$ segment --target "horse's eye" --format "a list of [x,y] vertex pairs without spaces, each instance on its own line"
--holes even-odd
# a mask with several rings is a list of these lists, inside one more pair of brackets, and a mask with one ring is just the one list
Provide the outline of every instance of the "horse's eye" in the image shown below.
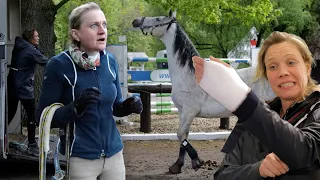
[[160,18],[156,18],[156,21],[160,21]]

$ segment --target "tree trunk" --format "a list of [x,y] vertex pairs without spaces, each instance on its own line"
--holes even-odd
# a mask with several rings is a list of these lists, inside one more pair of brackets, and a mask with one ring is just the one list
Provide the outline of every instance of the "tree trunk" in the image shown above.
[[[39,49],[44,52],[47,57],[51,57],[55,55],[55,47],[56,37],[54,31],[54,25],[55,15],[57,14],[57,10],[64,4],[69,0],[62,0],[61,3],[56,6],[52,0],[21,0],[21,19],[22,31],[29,28],[35,28],[39,34],[40,40],[39,45]],[[44,67],[37,65],[35,72],[35,100],[37,105],[40,94],[44,71]],[[23,119],[24,121],[26,117],[26,113],[24,111]]]
[[267,27],[264,26],[260,27],[260,28],[258,32],[257,39],[257,43],[256,47],[260,47],[262,42],[262,38],[264,35],[266,28]]
[[312,54],[315,61],[316,61],[317,65],[318,66],[313,67],[311,73],[312,78],[316,80],[318,82],[320,82],[320,34],[319,34],[314,38],[312,38],[312,40],[308,42],[307,43]]
[[55,54],[54,50],[56,38],[54,32],[54,24],[55,16],[57,12],[56,7],[53,3],[52,0],[36,0],[38,1],[30,0],[24,0],[22,1],[21,2],[21,19],[22,27],[23,29],[30,28],[35,28],[39,32],[40,42],[39,46],[41,50],[45,52],[46,55],[51,56]]
[[[56,38],[54,32],[54,22],[55,16],[57,12],[56,8],[52,0],[36,0],[38,1],[30,0],[22,0],[21,3],[21,22],[23,30],[29,28],[33,28],[37,29],[40,38],[39,47],[45,54],[46,56],[50,57],[54,55],[55,44]],[[39,98],[42,81],[44,69],[43,67],[37,66],[35,74],[35,97],[37,103]]]

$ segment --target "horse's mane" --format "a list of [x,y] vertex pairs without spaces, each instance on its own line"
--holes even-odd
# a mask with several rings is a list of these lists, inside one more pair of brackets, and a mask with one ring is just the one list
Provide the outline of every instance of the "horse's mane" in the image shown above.
[[191,72],[194,72],[194,69],[192,59],[193,56],[199,56],[199,54],[198,52],[185,32],[181,26],[177,23],[176,24],[176,32],[174,40],[174,44],[173,46],[175,55],[176,54],[178,54],[178,59],[179,65],[180,67],[184,67],[187,64]]

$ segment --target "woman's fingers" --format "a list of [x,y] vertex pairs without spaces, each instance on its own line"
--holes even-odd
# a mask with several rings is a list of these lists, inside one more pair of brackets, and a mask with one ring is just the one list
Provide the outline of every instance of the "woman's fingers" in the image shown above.
[[270,171],[277,176],[281,175],[282,174],[281,172],[281,168],[279,167],[280,165],[275,163],[274,161],[276,161],[276,160],[269,158],[267,158],[266,162],[265,160],[266,166],[266,168]]
[[204,59],[201,58],[197,56],[193,56],[195,57],[192,57],[193,63],[193,65],[195,69],[195,74],[197,83],[199,83],[201,80],[203,76],[204,70]]
[[270,162],[265,158],[262,162],[259,168],[259,172],[261,176],[265,178],[268,177],[274,177],[277,175],[274,172],[273,173],[271,169],[270,171],[270,166],[272,166]]
[[279,158],[276,154],[272,153],[277,161],[279,162],[285,171],[286,172],[290,171],[289,170],[289,167]]
[[192,59],[194,64],[201,64],[199,65],[203,64],[202,65],[204,64],[204,59],[201,58],[197,56],[193,56]]
[[[287,173],[288,169],[286,165],[273,153],[271,153],[265,158],[267,158],[274,168],[270,167],[269,169],[273,171],[272,172],[278,175],[284,174]],[[282,174],[278,174],[279,171]]]
[[276,177],[276,174],[275,174],[268,169],[265,169],[265,173],[267,177]]
[[208,57],[210,58],[210,60],[215,62],[220,63],[226,66],[227,67],[232,67],[227,63],[226,63],[223,61],[217,58],[215,58],[212,56]]
[[[193,65],[195,69],[195,74],[197,83],[201,83],[200,82],[203,77],[204,71],[204,65],[205,61],[204,59],[197,56],[193,56],[192,58],[193,62]],[[212,56],[210,56],[210,60],[215,62],[218,63],[219,63],[229,68],[233,68],[230,65],[224,62],[217,58],[215,58]]]

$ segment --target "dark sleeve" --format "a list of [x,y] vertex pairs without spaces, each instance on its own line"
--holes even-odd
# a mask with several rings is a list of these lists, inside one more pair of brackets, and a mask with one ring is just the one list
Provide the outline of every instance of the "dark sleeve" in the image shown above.
[[33,48],[32,51],[32,53],[30,53],[30,57],[31,55],[33,60],[34,59],[38,64],[43,66],[46,65],[49,59],[40,52],[42,51],[37,50],[39,49]]
[[110,59],[111,62],[111,59],[114,63],[114,67],[116,75],[116,77],[113,83],[115,84],[117,90],[117,94],[113,107],[113,115],[117,117],[121,117],[129,115],[131,113],[126,113],[123,108],[122,104],[124,100],[123,100],[121,88],[119,79],[118,68],[118,64],[116,59],[113,55],[109,55]]
[[[59,61],[56,59],[51,59],[48,63],[44,74],[44,78],[41,91],[40,97],[37,108],[36,113],[36,118],[38,123],[40,120],[41,114],[45,107],[46,107],[54,103],[63,103],[61,99],[63,93],[63,75]],[[64,127],[67,123],[72,122],[77,118],[76,112],[74,107],[73,100],[72,102],[56,110],[56,111],[53,117],[51,127]]]
[[314,116],[315,121],[300,129],[296,128],[286,121],[282,120],[277,113],[269,109],[269,106],[264,101],[259,99],[255,94],[251,92],[240,106],[234,113],[238,118],[238,124],[250,131],[265,145],[280,158],[283,162],[287,164],[290,170],[294,170],[308,167],[315,162],[319,162],[320,142],[320,121],[319,117]]
[[131,112],[125,111],[124,106],[123,108],[122,104],[118,103],[116,104],[114,104],[113,109],[113,115],[117,117],[122,117],[127,116],[131,114]]
[[252,164],[248,164],[242,165],[241,161],[243,153],[242,152],[242,148],[244,139],[240,138],[239,142],[235,147],[232,152],[226,154],[224,159],[217,170],[214,175],[214,180],[244,180],[242,179],[251,180],[263,180],[259,173],[259,169],[261,162],[261,161]]

